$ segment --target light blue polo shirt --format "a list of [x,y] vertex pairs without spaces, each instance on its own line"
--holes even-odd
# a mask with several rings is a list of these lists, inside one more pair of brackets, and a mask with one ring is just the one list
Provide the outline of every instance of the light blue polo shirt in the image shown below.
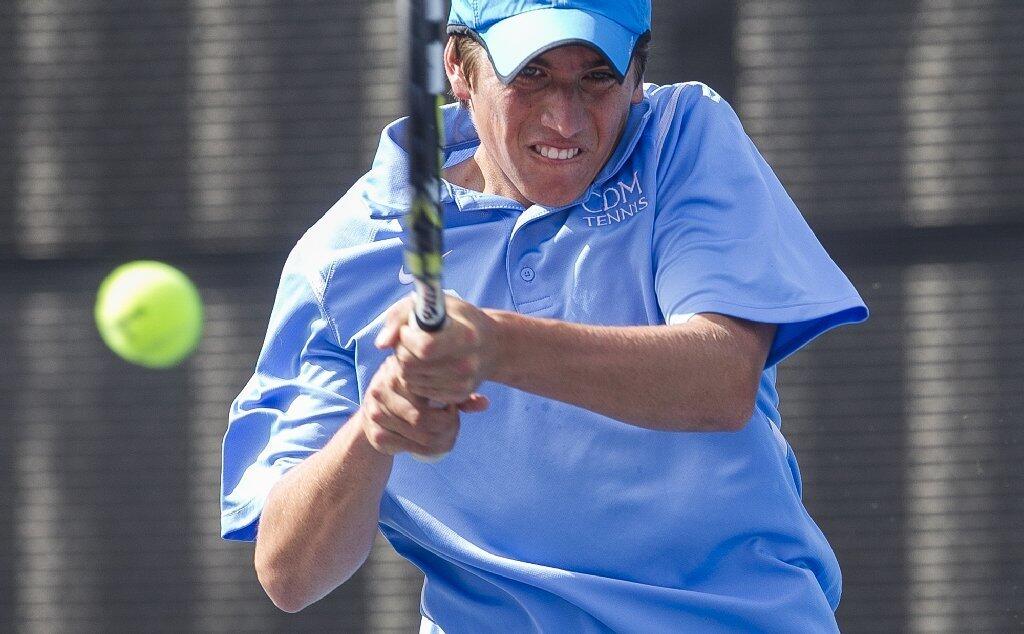
[[[821,246],[729,107],[711,88],[695,83],[661,87],[647,84],[643,102],[632,107],[622,141],[590,189],[571,206],[550,210],[445,184],[445,286],[475,305],[595,325],[648,325],[684,322],[696,313],[712,312],[778,325],[751,420],[737,433],[684,433],[645,430],[569,405],[488,382],[480,388],[493,405],[483,414],[465,415],[456,447],[443,461],[430,465],[399,455],[381,501],[380,528],[396,549],[425,573],[422,614],[445,632],[510,631],[646,632],[833,631],[842,581],[833,551],[802,505],[800,476],[792,451],[781,434],[775,365],[821,333],[868,317],[860,296]],[[372,345],[388,307],[412,290],[402,266],[402,216],[408,199],[402,120],[386,128],[373,167],[298,243],[286,263],[256,372],[233,404],[224,444],[222,526],[225,538],[253,540],[266,494],[282,474],[324,445],[358,407],[361,395],[386,354]],[[466,111],[451,106],[445,110],[448,165],[467,159],[479,142]]]

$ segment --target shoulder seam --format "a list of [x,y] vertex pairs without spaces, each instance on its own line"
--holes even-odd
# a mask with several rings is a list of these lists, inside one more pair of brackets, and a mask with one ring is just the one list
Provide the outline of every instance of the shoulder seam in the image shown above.
[[683,84],[676,87],[664,111],[662,112],[658,122],[658,135],[655,147],[655,152],[656,156],[660,156],[672,121],[672,116],[675,112],[678,102],[680,96],[687,86]]
[[[335,319],[331,316],[326,307],[326,297],[328,288],[333,278],[338,265],[338,258],[333,258],[325,276],[318,271],[323,282],[323,287],[321,292],[317,293],[315,288],[313,293],[322,317],[328,324],[335,338],[335,341],[340,349],[345,347],[342,343],[340,334],[340,330]],[[372,243],[375,239],[379,229],[378,223],[370,223],[373,225],[370,230],[367,243]]]
[[323,292],[319,294],[314,293],[321,316],[328,324],[335,338],[336,344],[342,348],[339,330],[335,321],[326,309],[325,298],[327,291],[327,287],[337,265],[337,260],[335,259],[328,270],[327,276],[323,280]]

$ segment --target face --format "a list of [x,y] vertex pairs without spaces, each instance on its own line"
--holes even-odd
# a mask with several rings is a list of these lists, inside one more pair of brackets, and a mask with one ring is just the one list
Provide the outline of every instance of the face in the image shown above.
[[644,93],[631,74],[622,84],[618,82],[613,71],[598,53],[586,46],[570,45],[553,49],[534,59],[507,86],[499,80],[486,57],[478,61],[476,75],[469,81],[455,57],[450,41],[446,54],[446,68],[456,97],[468,102],[481,143],[475,157],[483,182],[482,191],[507,197],[526,205],[535,203],[550,207],[565,205],[578,198],[591,183],[611,155],[624,128],[630,105],[641,102]]

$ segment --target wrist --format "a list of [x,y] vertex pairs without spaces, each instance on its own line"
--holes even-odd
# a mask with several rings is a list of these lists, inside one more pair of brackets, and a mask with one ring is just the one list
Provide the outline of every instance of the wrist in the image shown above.
[[370,440],[367,431],[369,427],[368,417],[361,406],[345,424],[342,429],[352,428],[345,450],[351,455],[357,455],[377,460],[382,457],[391,460],[393,456],[377,448]]
[[502,310],[484,309],[485,313],[490,319],[492,323],[493,340],[492,361],[485,379],[501,383],[507,383],[510,377],[510,369],[517,367],[515,358],[519,343],[517,324],[523,317],[517,313]]

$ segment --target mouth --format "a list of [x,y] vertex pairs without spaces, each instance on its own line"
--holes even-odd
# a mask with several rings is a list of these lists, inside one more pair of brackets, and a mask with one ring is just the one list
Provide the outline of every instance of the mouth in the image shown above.
[[581,153],[582,149],[577,147],[571,148],[557,148],[540,144],[530,146],[530,149],[536,154],[553,161],[567,161],[573,159]]

